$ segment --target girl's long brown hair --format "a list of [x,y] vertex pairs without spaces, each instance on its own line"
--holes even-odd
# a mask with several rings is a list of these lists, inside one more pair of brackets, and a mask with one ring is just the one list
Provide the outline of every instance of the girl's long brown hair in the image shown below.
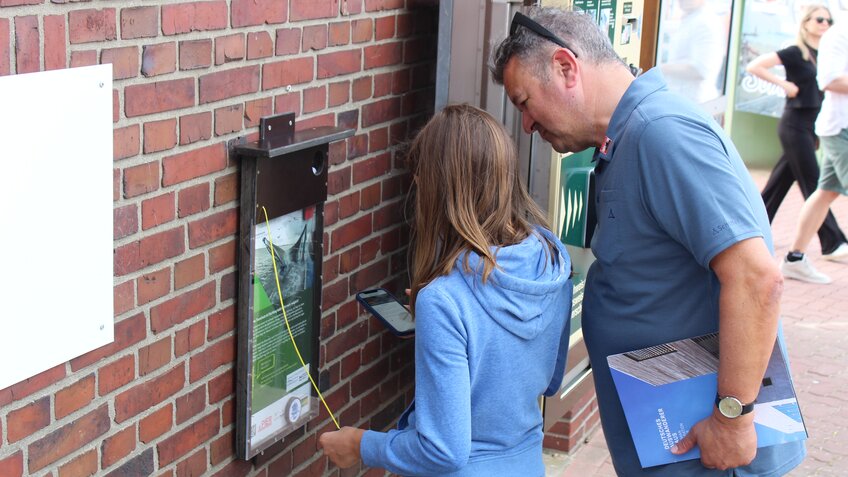
[[[496,264],[494,248],[518,244],[532,233],[534,225],[547,226],[544,215],[529,195],[519,177],[515,145],[502,125],[486,112],[468,105],[451,105],[436,114],[415,137],[409,149],[410,166],[414,176],[414,222],[412,227],[411,286],[410,303],[413,310],[418,292],[436,277],[449,274],[461,253],[472,251],[481,257],[484,265],[481,280],[485,283]],[[545,239],[551,259],[556,256],[556,246]],[[464,269],[470,271],[466,254]]]

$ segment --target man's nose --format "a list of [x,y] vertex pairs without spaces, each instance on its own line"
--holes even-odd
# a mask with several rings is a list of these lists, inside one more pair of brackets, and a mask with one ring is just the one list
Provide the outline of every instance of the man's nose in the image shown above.
[[533,126],[535,123],[533,119],[527,112],[522,112],[522,127],[524,131],[528,134],[532,134],[533,130]]

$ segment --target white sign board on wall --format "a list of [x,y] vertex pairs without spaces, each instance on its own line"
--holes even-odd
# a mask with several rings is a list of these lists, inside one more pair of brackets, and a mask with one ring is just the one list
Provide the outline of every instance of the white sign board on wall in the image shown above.
[[0,191],[0,285],[0,390],[113,341],[113,200],[112,69],[110,64],[87,67],[0,77],[0,152],[3,181]]

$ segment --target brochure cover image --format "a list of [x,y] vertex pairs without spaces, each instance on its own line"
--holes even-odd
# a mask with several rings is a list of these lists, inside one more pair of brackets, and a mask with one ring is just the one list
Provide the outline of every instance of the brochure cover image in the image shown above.
[[[648,467],[699,458],[700,452],[697,446],[688,453],[678,456],[671,453],[670,448],[687,434],[693,425],[711,414],[715,404],[719,348],[718,334],[714,333],[609,356],[607,360],[642,467]],[[754,408],[758,447],[764,447],[792,441],[807,439],[807,435],[780,340],[776,340]]]

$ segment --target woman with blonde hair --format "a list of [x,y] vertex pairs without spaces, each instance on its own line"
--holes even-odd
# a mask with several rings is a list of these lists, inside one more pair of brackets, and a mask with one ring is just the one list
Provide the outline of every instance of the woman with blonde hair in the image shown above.
[[407,476],[544,476],[542,457],[542,418],[538,397],[555,393],[561,384],[567,352],[572,293],[570,258],[561,243],[546,227],[544,217],[520,181],[515,147],[504,128],[486,112],[467,105],[454,105],[436,114],[413,140],[409,155],[415,188],[410,303],[416,320],[415,367],[415,399],[399,420],[398,429],[386,433],[347,427],[320,435],[319,445],[334,464],[346,468],[362,460],[364,464]]
[[[823,96],[816,82],[816,62],[818,45],[821,37],[833,23],[832,17],[827,7],[819,4],[812,4],[804,7],[795,44],[781,50],[764,54],[751,61],[747,67],[749,73],[781,87],[786,93],[786,105],[778,126],[778,135],[784,152],[774,168],[762,193],[770,221],[772,220],[793,182],[797,181],[804,198],[808,198],[816,189],[819,176],[819,169],[816,155],[817,139],[814,132],[814,124],[821,107]],[[833,215],[829,211],[827,218],[818,233],[824,258],[834,260],[848,257],[848,240],[839,228]],[[786,277],[812,282],[826,282],[827,278],[815,270],[806,259],[792,256],[783,262],[782,271]],[[783,64],[787,78],[781,79],[768,69]]]

